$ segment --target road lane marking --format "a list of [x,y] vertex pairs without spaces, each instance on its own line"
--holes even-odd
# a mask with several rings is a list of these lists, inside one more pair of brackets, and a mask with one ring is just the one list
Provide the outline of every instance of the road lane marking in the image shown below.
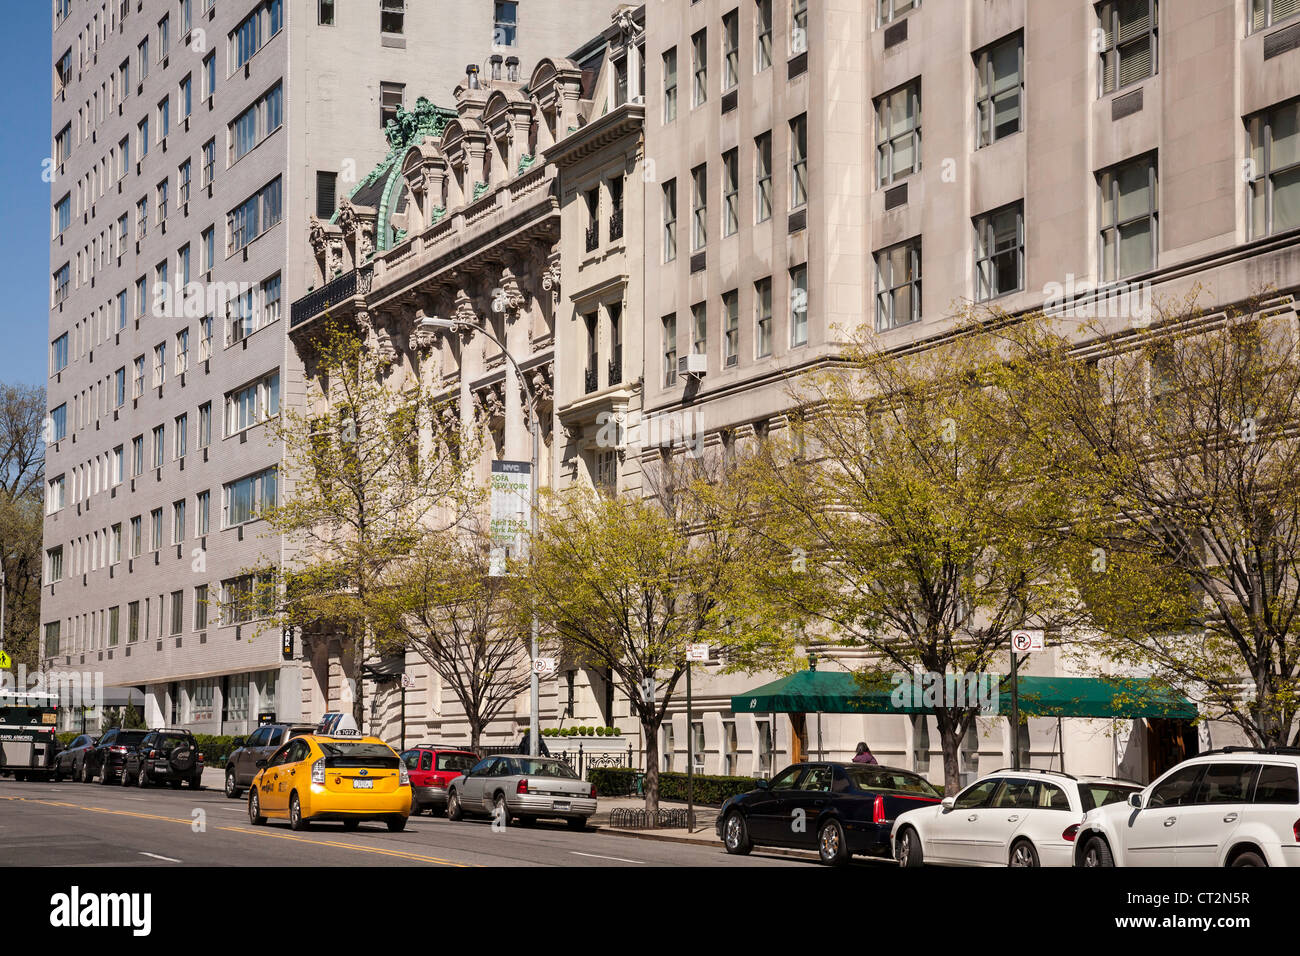
[[[338,848],[378,854],[419,862],[424,862],[457,867],[469,867],[475,864],[461,863],[418,853],[387,848],[364,846],[336,841],[314,839],[297,835],[247,827],[220,826],[218,830],[264,837],[270,837],[334,848]],[[193,820],[130,811],[80,805],[64,802],[14,796],[0,796],[4,800],[27,802],[65,808],[181,824],[191,827]]]
[[575,851],[570,851],[572,855],[629,863],[636,864],[643,864],[646,862],[609,856],[604,856],[596,854],[592,854]]
[[180,863],[180,860],[147,852],[140,851],[140,855],[163,861],[175,863]]

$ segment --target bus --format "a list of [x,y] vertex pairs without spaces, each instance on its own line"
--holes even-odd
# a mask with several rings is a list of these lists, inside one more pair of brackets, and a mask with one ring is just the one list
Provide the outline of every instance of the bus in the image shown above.
[[24,692],[0,688],[0,774],[22,781],[32,778],[52,778],[55,755],[59,749],[56,734],[58,715],[58,696],[50,693]]

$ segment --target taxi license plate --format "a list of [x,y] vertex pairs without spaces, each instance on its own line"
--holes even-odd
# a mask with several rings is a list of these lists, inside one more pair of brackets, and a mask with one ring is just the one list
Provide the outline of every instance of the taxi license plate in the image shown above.
[[354,789],[373,789],[374,784],[374,780],[370,779],[353,779],[352,783]]
[[553,801],[553,809],[558,810],[569,810],[571,807],[571,801]]

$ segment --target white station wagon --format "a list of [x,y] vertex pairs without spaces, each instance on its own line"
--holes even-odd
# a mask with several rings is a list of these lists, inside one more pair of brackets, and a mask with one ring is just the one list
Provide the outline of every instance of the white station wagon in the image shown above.
[[1213,867],[1226,866],[1300,867],[1300,749],[1225,748],[1186,760],[1122,804],[1103,807],[1089,813],[1079,829],[1074,863],[1084,867],[1144,866]]
[[1098,807],[1123,801],[1141,788],[1139,783],[1109,778],[1078,778],[1062,772],[1031,770],[1000,770],[973,783],[954,797],[946,797],[940,805],[921,808],[898,815],[892,834],[894,856],[901,866],[913,867],[928,863],[977,866],[1072,866],[1075,834],[1086,813]]

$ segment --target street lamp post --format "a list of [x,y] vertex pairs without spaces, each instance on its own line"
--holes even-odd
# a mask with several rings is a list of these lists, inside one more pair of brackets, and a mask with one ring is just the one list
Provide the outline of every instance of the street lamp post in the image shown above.
[[[540,436],[541,426],[536,392],[528,378],[503,341],[485,325],[472,325],[474,330],[482,333],[500,348],[504,357],[514,369],[526,393],[528,418],[531,435],[530,494],[530,539],[529,556],[530,564],[534,559],[534,546],[538,529]],[[530,623],[530,699],[529,754],[534,757],[539,755],[540,735],[539,725],[540,681],[536,663],[539,651],[539,620],[535,602]],[[421,328],[428,331],[458,331],[461,324],[453,320],[427,316],[421,322]]]

